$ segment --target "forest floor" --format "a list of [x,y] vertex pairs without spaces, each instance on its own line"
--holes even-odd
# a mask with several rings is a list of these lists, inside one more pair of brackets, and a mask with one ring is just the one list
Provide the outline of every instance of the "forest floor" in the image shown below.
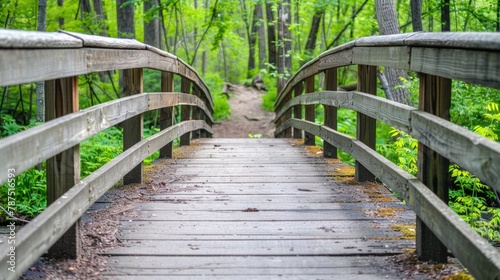
[[265,92],[260,91],[254,88],[241,85],[230,85],[228,94],[231,111],[231,115],[229,119],[221,121],[221,122],[213,126],[214,132],[213,138],[249,138],[249,134],[255,137],[263,137],[267,138],[274,137],[274,131],[275,127],[273,122],[275,113],[264,110],[262,106],[262,96]]
[[[100,274],[107,269],[106,265],[107,261],[106,252],[122,245],[117,235],[120,219],[126,216],[130,217],[136,210],[138,205],[147,201],[153,194],[178,192],[170,183],[180,179],[165,161],[173,161],[177,158],[184,158],[190,155],[197,145],[194,140],[193,145],[180,148],[174,151],[174,159],[160,159],[157,165],[150,165],[145,168],[145,174],[144,183],[125,186],[118,186],[113,188],[102,197],[83,216],[80,223],[80,232],[82,244],[80,257],[76,260],[57,260],[42,256],[20,279],[107,279]],[[232,90],[228,93],[231,110],[231,117],[215,125],[213,138],[248,138],[250,134],[254,137],[273,137],[274,129],[274,113],[262,110],[262,97],[264,93],[255,89],[239,85],[230,85]],[[401,279],[472,279],[456,277],[461,268],[456,259],[450,257],[450,263],[446,265],[435,265],[418,261],[414,253],[407,253],[388,257],[400,273]]]

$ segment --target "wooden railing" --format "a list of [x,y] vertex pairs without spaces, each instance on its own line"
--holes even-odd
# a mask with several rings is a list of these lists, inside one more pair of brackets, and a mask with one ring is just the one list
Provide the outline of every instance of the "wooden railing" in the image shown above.
[[[362,38],[325,52],[301,68],[289,81],[278,97],[276,104],[276,137],[302,138],[303,130],[306,144],[314,145],[314,136],[320,136],[324,142],[324,156],[337,157],[337,147],[356,158],[356,180],[361,181],[378,179],[406,201],[417,215],[417,252],[422,259],[446,262],[448,250],[458,258],[477,279],[500,279],[500,253],[477,234],[448,207],[447,202],[449,181],[448,168],[450,160],[472,173],[500,193],[500,144],[489,140],[450,122],[451,84],[452,79],[478,84],[500,89],[500,33],[413,33],[407,34]],[[419,141],[418,166],[418,178],[408,174],[375,151],[376,120],[382,121],[409,134]],[[392,67],[417,72],[420,80],[419,105],[418,109],[375,96],[376,92],[377,66]],[[358,64],[358,92],[337,92],[337,68]],[[337,131],[337,107],[357,110],[357,131],[355,139]],[[315,104],[324,104],[324,125],[315,123]],[[315,92],[315,75],[324,74],[323,92]],[[302,116],[302,105],[305,105],[305,121]]]
[[[181,145],[189,144],[191,131],[194,135],[208,136],[211,132],[213,104],[207,87],[195,71],[177,57],[134,40],[116,39],[64,32],[52,33],[0,30],[0,87],[41,81],[45,81],[46,95],[45,101],[47,122],[25,131],[0,140],[0,184],[8,182],[12,175],[18,174],[46,161],[48,206],[45,210],[15,234],[15,243],[7,242],[0,244],[0,273],[2,279],[17,279],[40,256],[49,250],[59,256],[76,257],[78,245],[77,229],[74,225],[89,206],[117,182],[123,178],[124,183],[140,183],[142,179],[142,162],[146,157],[159,150],[161,157],[172,157],[172,140],[181,137]],[[123,127],[124,152],[84,179],[80,180],[80,165],[79,144],[97,133],[120,123]],[[78,75],[122,69],[123,91],[125,97],[83,110],[78,110]],[[161,93],[143,93],[142,67],[160,70],[162,74]],[[143,140],[143,113],[154,109],[161,109],[160,132]],[[173,106],[181,106],[181,122],[173,125]],[[181,76],[181,93],[174,93],[174,74]]]

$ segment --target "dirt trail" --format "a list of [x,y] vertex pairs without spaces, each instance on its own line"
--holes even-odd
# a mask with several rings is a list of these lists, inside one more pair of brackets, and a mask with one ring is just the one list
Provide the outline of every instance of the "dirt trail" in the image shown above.
[[263,92],[253,88],[240,85],[231,85],[231,91],[229,94],[229,101],[231,109],[231,115],[228,120],[224,120],[220,123],[213,126],[214,130],[213,138],[248,138],[250,134],[255,135],[259,134],[267,138],[274,137],[275,126],[273,122],[275,114],[272,112],[267,111],[262,108],[262,98]]

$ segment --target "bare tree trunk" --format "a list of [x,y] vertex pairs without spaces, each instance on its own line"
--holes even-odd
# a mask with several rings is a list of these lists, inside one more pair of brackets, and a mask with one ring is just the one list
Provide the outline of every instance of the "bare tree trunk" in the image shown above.
[[290,0],[285,0],[280,3],[278,11],[279,15],[278,38],[279,42],[278,55],[277,65],[278,69],[278,91],[282,90],[291,73],[291,53],[292,46],[290,33],[289,28],[291,18],[290,9]]
[[[381,36],[382,35],[397,34],[399,33],[399,25],[394,0],[376,0],[376,14]],[[403,84],[400,78],[409,79],[405,71],[400,69],[396,69],[386,66],[384,75],[387,80],[389,87],[386,92],[386,96],[389,100],[392,95],[394,101],[412,106],[413,106],[413,102],[410,99],[410,94],[408,90],[403,87]]]
[[143,10],[145,15],[148,14],[149,19],[144,19],[144,43],[160,49],[161,48],[160,39],[160,27],[159,20],[156,14],[152,16],[150,10],[158,6],[158,0],[145,0],[143,3]]
[[268,63],[274,67],[276,67],[276,61],[277,57],[276,50],[276,33],[274,15],[272,9],[272,3],[270,2],[266,2],[266,18],[267,22],[268,54]]
[[[45,85],[44,81],[39,81],[41,82],[36,82],[36,122],[45,122]],[[46,31],[46,16],[47,0],[39,0],[38,5],[38,31]]]
[[259,26],[259,19],[257,13],[257,8],[258,4],[255,4],[253,12],[252,23],[249,40],[249,51],[248,72],[248,78],[251,78],[251,71],[255,69],[256,68],[255,57],[255,52],[257,41],[257,37]]
[[116,4],[117,6],[117,14],[118,36],[120,38],[128,38],[135,39],[134,11],[134,4],[127,0],[117,0]]
[[264,12],[263,5],[260,1],[255,4],[255,13],[254,15],[257,20],[258,24],[258,37],[259,59],[259,66],[260,70],[265,68],[266,54],[266,34],[265,25]]
[[443,32],[447,32],[451,31],[450,20],[450,0],[442,0],[441,3],[441,29]]
[[325,11],[324,9],[320,9],[315,12],[312,19],[311,28],[309,32],[305,47],[305,60],[301,62],[301,66],[302,65],[312,58],[313,56],[316,45],[317,37],[319,30],[320,24],[323,17],[324,17]]
[[496,13],[497,19],[496,31],[499,32],[500,32],[500,0],[497,0],[497,9]]
[[422,18],[422,0],[410,0],[411,8],[411,12],[412,22],[413,32],[416,32],[423,31]]
[[103,3],[102,0],[93,0],[94,8],[94,10],[96,14],[97,25],[98,25],[100,30],[99,35],[104,36],[108,36],[106,21],[106,17],[104,11]]

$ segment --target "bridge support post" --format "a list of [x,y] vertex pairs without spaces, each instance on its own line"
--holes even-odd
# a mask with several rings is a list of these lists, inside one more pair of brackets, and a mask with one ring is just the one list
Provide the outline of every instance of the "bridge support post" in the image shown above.
[[[376,135],[376,120],[358,112],[357,115],[357,131],[356,133],[357,139],[375,151]],[[377,69],[377,66],[358,65],[358,88],[360,92],[376,95]],[[355,167],[355,180],[360,182],[363,181],[371,181],[375,180],[375,176],[365,167],[356,160]]]
[[[181,108],[181,121],[187,121],[191,119],[191,106],[187,105],[182,105]],[[191,81],[186,78],[182,77],[181,86],[181,92],[184,93],[190,94],[191,92]],[[191,133],[189,132],[187,133],[186,133],[180,137],[180,145],[183,146],[190,145]]]
[[[431,190],[446,204],[448,204],[449,178],[449,160],[443,157],[423,144],[419,143],[418,152],[418,179]],[[424,74],[420,74],[419,109],[437,116],[446,120],[450,119],[449,111],[451,104],[451,88],[452,84],[450,79]],[[417,216],[416,229],[416,248],[419,258],[424,261],[433,261],[443,263],[447,263],[447,248]]]
[[[166,129],[173,125],[173,107],[169,107],[165,108],[160,108],[160,120],[159,122],[160,126],[160,130]],[[174,74],[170,72],[161,71],[161,92],[174,92]],[[172,141],[160,149],[160,153],[159,158],[172,158]]]
[[[315,122],[315,105],[306,105],[305,108],[305,118],[306,120],[311,122]],[[311,76],[306,79],[305,94],[314,92],[315,82],[315,76]],[[304,144],[307,145],[315,145],[315,135],[305,132],[304,135]]]
[[[292,110],[290,109],[283,114],[281,123],[284,123],[286,120],[291,119],[292,115]],[[281,137],[286,138],[292,138],[292,128],[290,127],[283,131]],[[289,92],[285,97],[283,100],[283,104],[285,104],[292,99],[292,92]]]
[[[46,164],[47,178],[47,206],[52,203],[80,181],[80,159],[79,144],[47,160]],[[79,110],[78,93],[78,76],[73,77],[46,81],[46,120],[49,121],[77,111]],[[76,259],[80,251],[79,230],[79,221],[73,224],[60,239],[50,248],[48,253],[51,258],[63,258]],[[65,139],[60,140],[65,142]]]
[[[296,105],[293,109],[293,118],[298,119],[302,119],[302,106],[300,105]],[[304,89],[303,82],[300,82],[295,85],[294,90],[294,97],[298,97],[298,96],[302,95],[303,89]],[[293,138],[296,139],[302,139],[302,130],[298,129],[299,128],[294,128],[293,131]]]
[[[141,141],[143,136],[143,114],[131,118],[123,122],[123,149],[124,151]],[[122,90],[124,96],[128,96],[144,92],[143,91],[143,68],[137,68],[133,69],[129,69],[123,70],[123,86]],[[123,182],[125,185],[135,183],[142,183],[143,166],[142,162],[133,169],[123,178]]]
[[[333,106],[328,106],[324,105],[324,125],[337,131],[337,108]],[[337,68],[333,68],[325,71],[325,83],[324,88],[328,91],[336,91],[338,82],[337,79]],[[329,143],[324,141],[323,153],[324,157],[329,158],[337,158],[337,148]]]

